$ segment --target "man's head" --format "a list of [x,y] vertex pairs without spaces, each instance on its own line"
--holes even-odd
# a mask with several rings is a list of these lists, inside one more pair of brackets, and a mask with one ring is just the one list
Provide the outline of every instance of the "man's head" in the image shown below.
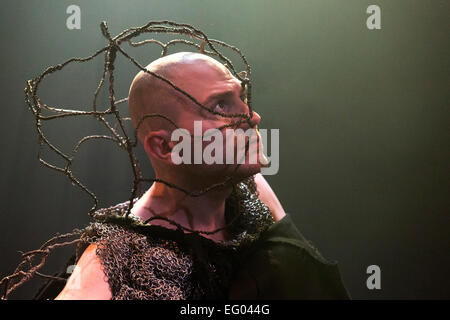
[[[135,129],[138,125],[138,137],[151,161],[157,177],[173,183],[177,182],[193,188],[192,182],[197,181],[199,187],[223,181],[226,177],[232,175],[237,162],[236,158],[233,164],[175,164],[172,160],[172,150],[178,142],[171,139],[172,132],[176,127],[185,129],[194,137],[194,121],[202,121],[202,131],[235,123],[243,119],[238,117],[223,117],[204,110],[185,95],[174,89],[171,85],[149,73],[141,71],[135,77],[130,87],[129,98],[130,115]],[[230,73],[226,67],[211,57],[199,53],[185,52],[180,52],[157,59],[146,67],[147,70],[168,80],[174,85],[190,95],[196,100],[210,110],[226,114],[249,114],[249,109],[245,102],[245,91],[239,80]],[[260,171],[260,163],[250,164],[246,160],[234,174],[237,180],[250,176]],[[245,130],[258,125],[260,121],[259,115],[254,111],[248,122],[240,123],[237,127]],[[223,129],[223,149],[225,158],[225,129]],[[202,142],[202,151],[207,145],[211,142]],[[152,114],[157,116],[148,116]]]

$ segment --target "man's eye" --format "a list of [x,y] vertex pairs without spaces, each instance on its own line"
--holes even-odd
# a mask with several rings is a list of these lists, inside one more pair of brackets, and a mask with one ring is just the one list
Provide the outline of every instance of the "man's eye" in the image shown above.
[[223,101],[220,101],[215,105],[214,110],[214,111],[219,112],[223,112],[225,110],[225,106],[226,106]]

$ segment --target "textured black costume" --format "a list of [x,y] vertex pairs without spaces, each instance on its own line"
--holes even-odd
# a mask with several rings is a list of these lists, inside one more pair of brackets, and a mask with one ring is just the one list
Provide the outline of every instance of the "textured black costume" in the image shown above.
[[[232,197],[227,200],[226,211],[227,221],[233,221],[229,227],[234,239],[224,242],[215,242],[196,233],[186,233],[180,229],[174,230],[155,225],[143,224],[138,218],[124,219],[128,202],[97,211],[95,217],[96,222],[90,224],[82,236],[83,242],[78,246],[78,257],[90,242],[99,244],[97,251],[109,283],[113,299],[314,299],[348,299],[348,294],[342,283],[337,264],[326,261],[314,247],[300,234],[288,215],[278,222],[273,221],[270,210],[258,199],[257,194],[252,192],[251,181],[238,184]],[[47,299],[54,298],[62,288],[62,284],[52,280],[38,293],[37,299]]]

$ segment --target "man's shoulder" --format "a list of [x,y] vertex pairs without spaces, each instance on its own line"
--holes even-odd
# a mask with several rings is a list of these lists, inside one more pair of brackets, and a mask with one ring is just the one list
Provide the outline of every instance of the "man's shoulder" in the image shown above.
[[107,222],[107,217],[123,217],[126,212],[129,205],[130,201],[122,201],[110,206],[100,208],[94,211],[93,216],[94,220],[85,228],[77,248],[75,256],[75,263],[63,289],[55,299],[60,300],[103,299],[111,299],[111,292],[99,252],[99,248],[104,251],[107,242],[113,239],[118,230],[117,227],[112,228]]
[[282,219],[274,223],[264,234],[257,249],[247,266],[257,280],[262,291],[269,297],[276,298],[275,293],[281,296],[296,298],[337,298],[348,298],[348,293],[343,283],[337,261],[327,260],[319,251],[312,242],[306,239],[296,227],[289,214]]
[[295,251],[312,259],[321,264],[328,265],[335,265],[336,261],[331,261],[323,257],[323,256],[313,243],[313,242],[305,238],[299,230],[292,219],[291,215],[287,213],[283,218],[270,226],[264,233],[261,238],[263,246],[272,248],[272,250],[277,249],[283,251]]
[[111,293],[107,279],[103,271],[103,268],[100,260],[96,253],[98,245],[92,242],[84,251],[74,268],[71,275],[68,279],[64,288],[56,298],[56,300],[71,300],[90,299],[103,300],[111,298]]

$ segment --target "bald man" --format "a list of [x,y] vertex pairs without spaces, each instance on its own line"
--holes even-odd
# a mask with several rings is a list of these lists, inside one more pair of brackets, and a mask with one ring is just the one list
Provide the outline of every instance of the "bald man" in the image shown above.
[[[131,213],[138,227],[119,230],[122,236],[119,240],[99,223],[93,227],[104,237],[86,247],[65,286],[55,299],[200,299],[204,298],[253,299],[334,299],[349,298],[342,283],[336,263],[329,262],[299,233],[270,187],[259,172],[265,164],[261,148],[250,146],[249,150],[256,150],[258,162],[250,163],[248,153],[244,162],[238,166],[234,163],[195,164],[191,161],[179,164],[174,163],[172,151],[177,143],[171,139],[174,129],[183,128],[193,136],[195,121],[202,121],[202,132],[227,125],[245,130],[257,127],[261,119],[257,112],[250,113],[245,101],[245,91],[240,81],[223,65],[212,58],[199,53],[182,52],[163,57],[148,65],[146,69],[168,80],[174,85],[186,92],[208,109],[204,110],[183,94],[164,81],[142,71],[137,74],[129,89],[129,107],[131,119],[157,178],[170,183],[190,192],[197,192],[213,185],[220,184],[232,177],[231,181],[194,198],[163,183],[154,183],[134,204]],[[239,214],[235,216],[237,228],[229,228],[231,212],[229,202],[238,191]],[[210,110],[223,114],[248,114],[247,121],[239,122],[240,118],[224,117],[207,111]],[[153,217],[164,217],[153,221],[143,227],[137,223]],[[201,230],[206,232],[199,235],[186,230]],[[246,181],[256,183],[256,193]],[[128,253],[128,258],[123,261],[124,252]],[[202,151],[208,143],[202,142]],[[147,117],[157,113],[159,117]]]

